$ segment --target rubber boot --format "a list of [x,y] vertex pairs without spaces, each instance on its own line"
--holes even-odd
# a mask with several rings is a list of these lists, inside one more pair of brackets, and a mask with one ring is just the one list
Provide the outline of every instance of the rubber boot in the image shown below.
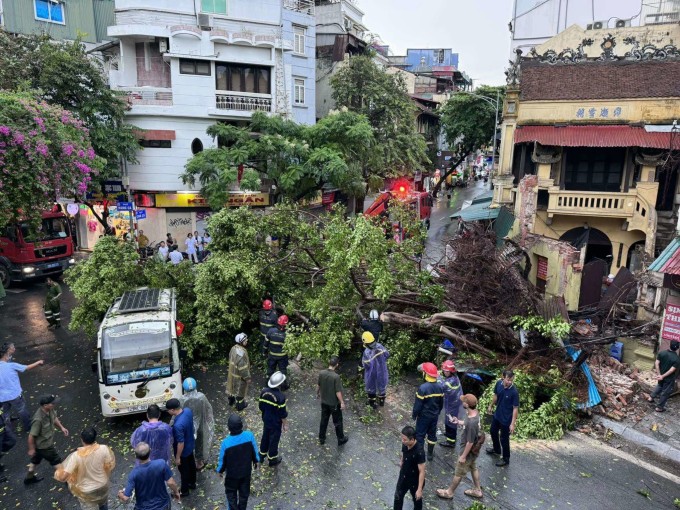
[[248,405],[248,403],[246,401],[242,400],[237,400],[236,403],[235,407],[238,412],[243,411]]
[[427,449],[427,459],[428,461],[432,461],[434,456],[434,450],[435,444],[429,444],[428,442]]
[[386,396],[384,395],[380,395],[378,398],[378,402],[380,407],[384,407],[385,403],[385,400]]
[[375,409],[378,407],[377,403],[377,399],[375,394],[368,393],[368,403],[371,407],[371,408]]
[[235,397],[231,395],[228,398],[228,402],[229,406],[234,406],[235,404]]

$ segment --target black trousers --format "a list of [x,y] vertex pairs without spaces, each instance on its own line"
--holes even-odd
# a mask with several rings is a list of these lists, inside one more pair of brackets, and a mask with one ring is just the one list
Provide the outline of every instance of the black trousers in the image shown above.
[[343,423],[342,411],[339,404],[334,407],[326,404],[321,403],[321,418],[319,436],[320,441],[324,442],[326,438],[326,435],[329,418],[332,416],[336,434],[338,440],[344,438]]
[[233,478],[225,478],[225,488],[228,510],[246,510],[250,492],[251,475],[246,477],[237,479]]
[[414,503],[414,510],[423,510],[423,497],[417,500],[415,494],[418,487],[418,483],[412,484],[407,483],[404,481],[400,481],[397,485],[394,497],[394,510],[402,510],[404,499],[407,493],[410,493]]
[[261,462],[264,463],[265,458],[271,462],[279,457],[278,448],[282,430],[282,425],[272,426],[265,423],[263,429],[260,447],[260,452]]
[[494,417],[491,425],[490,432],[492,439],[494,451],[498,453],[502,453],[502,458],[509,462],[510,454],[510,445],[509,438],[510,436],[509,425],[504,425]]
[[665,409],[666,402],[672,393],[675,387],[675,377],[669,376],[658,382],[658,383],[651,395],[652,398],[656,398],[659,397],[658,408]]
[[196,484],[196,474],[197,472],[194,454],[193,453],[189,455],[181,457],[181,464],[177,467],[181,477],[181,484],[180,491],[185,494],[190,488],[194,488]]

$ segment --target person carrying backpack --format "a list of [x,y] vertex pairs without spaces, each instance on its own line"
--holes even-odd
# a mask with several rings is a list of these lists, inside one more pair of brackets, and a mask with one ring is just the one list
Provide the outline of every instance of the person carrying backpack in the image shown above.
[[471,394],[465,394],[460,398],[466,413],[466,418],[461,422],[456,416],[448,416],[447,419],[453,424],[457,425],[460,432],[461,453],[457,463],[454,476],[449,487],[445,489],[437,489],[436,493],[439,498],[453,500],[454,493],[463,478],[470,472],[475,488],[464,490],[465,495],[479,499],[483,497],[480,480],[480,475],[476,463],[480,451],[486,437],[480,426],[480,417],[477,409],[477,398]]

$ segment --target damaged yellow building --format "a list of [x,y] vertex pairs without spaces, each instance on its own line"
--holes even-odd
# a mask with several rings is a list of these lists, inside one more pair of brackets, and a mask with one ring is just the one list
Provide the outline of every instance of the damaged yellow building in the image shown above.
[[508,72],[508,90],[504,105],[499,169],[494,177],[494,205],[513,208],[516,219],[511,235],[529,252],[531,260],[530,280],[548,295],[563,296],[570,311],[599,303],[603,278],[624,268],[639,270],[646,255],[651,258],[671,241],[677,221],[677,159],[668,157],[672,150],[680,150],[680,135],[674,127],[680,116],[680,52],[675,43],[680,40],[680,26],[674,24],[604,30],[585,30],[575,25],[533,50],[527,57],[519,55]]

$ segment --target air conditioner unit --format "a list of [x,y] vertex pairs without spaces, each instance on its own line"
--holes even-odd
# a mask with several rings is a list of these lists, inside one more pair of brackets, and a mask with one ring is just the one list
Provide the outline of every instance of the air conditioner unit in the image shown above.
[[202,29],[207,30],[211,30],[214,25],[214,17],[211,15],[203,13],[198,13],[198,24]]
[[350,31],[353,27],[353,25],[352,21],[346,18],[344,20],[344,27],[346,31]]
[[168,52],[168,39],[164,38],[160,38],[158,39],[159,51],[160,53],[164,53]]
[[618,28],[630,27],[631,25],[631,20],[629,19],[618,19],[615,24],[615,27]]
[[592,25],[592,29],[602,29],[606,27],[607,25],[607,21],[594,21]]

